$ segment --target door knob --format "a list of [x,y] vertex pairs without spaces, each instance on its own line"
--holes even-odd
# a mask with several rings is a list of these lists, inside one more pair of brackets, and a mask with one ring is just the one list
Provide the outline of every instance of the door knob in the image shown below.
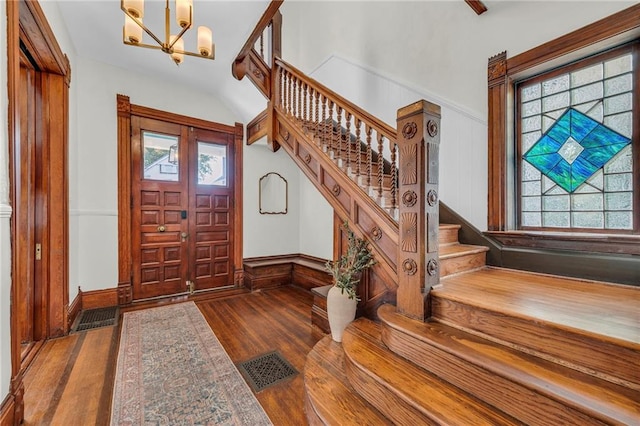
[[158,232],[165,232],[166,229],[164,225],[161,225],[157,227]]
[[186,240],[188,236],[189,235],[185,232],[182,232],[181,234],[182,242],[186,241]]

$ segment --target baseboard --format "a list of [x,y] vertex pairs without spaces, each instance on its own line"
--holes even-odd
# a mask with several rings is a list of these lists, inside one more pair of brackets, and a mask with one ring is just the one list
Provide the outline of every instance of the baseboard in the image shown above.
[[68,317],[67,315],[68,329],[70,330],[76,319],[82,309],[82,291],[79,289],[78,293],[71,303],[68,308]]
[[14,418],[15,420],[15,400],[12,394],[8,394],[5,399],[0,406],[0,426],[13,426],[15,423]]
[[327,260],[303,254],[282,255],[248,258],[243,260],[245,274],[244,279],[245,286],[252,291],[284,286],[292,284],[308,290],[312,288],[331,284],[331,276],[323,268]]
[[81,292],[81,297],[80,306],[83,310],[100,308],[114,306],[118,306],[118,295],[117,288],[109,288],[111,289],[94,290],[85,292]]

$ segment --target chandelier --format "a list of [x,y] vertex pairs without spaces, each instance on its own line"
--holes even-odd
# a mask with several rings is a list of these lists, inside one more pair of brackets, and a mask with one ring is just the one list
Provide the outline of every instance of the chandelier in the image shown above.
[[[184,41],[182,37],[192,26],[193,18],[193,9],[192,0],[175,0],[176,11],[174,16],[181,31],[177,34],[171,34],[171,30],[169,0],[166,0],[165,15],[165,34],[164,42],[143,24],[144,10],[144,0],[121,0],[121,8],[125,15],[125,24],[123,30],[123,42],[128,45],[160,50],[170,55],[177,66],[183,61],[185,55],[209,59],[213,60],[215,55],[215,46],[212,40],[212,31],[208,27],[199,26],[197,30],[197,53],[190,52],[184,50]],[[156,45],[142,43],[143,30],[158,44]]]

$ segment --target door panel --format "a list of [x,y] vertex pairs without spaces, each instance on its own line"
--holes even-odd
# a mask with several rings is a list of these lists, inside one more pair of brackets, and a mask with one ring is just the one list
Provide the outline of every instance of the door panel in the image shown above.
[[[140,299],[178,293],[185,290],[185,278],[188,274],[188,247],[183,240],[182,234],[188,232],[188,222],[182,218],[182,211],[188,209],[187,168],[178,162],[179,158],[187,158],[186,132],[180,126],[155,120],[134,117],[132,121],[132,178],[133,210],[132,219],[133,293],[134,299]],[[174,157],[169,161],[170,154]]]
[[195,148],[192,158],[191,186],[190,190],[192,203],[191,208],[190,233],[193,237],[190,242],[190,251],[194,260],[193,279],[197,290],[221,287],[233,285],[233,222],[232,218],[233,198],[233,180],[229,179],[233,155],[233,138],[226,133],[194,129],[190,146]]
[[233,202],[234,186],[231,172],[234,155],[234,134],[205,130],[134,116],[132,122],[132,236],[133,298],[137,300],[145,298],[171,295],[189,290],[187,281],[194,282],[193,290],[203,290],[234,285]]

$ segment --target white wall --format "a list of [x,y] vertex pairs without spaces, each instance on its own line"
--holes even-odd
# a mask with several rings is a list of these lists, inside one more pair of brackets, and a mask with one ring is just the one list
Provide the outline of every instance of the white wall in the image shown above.
[[[306,1],[283,3],[283,58],[329,87],[395,127],[396,110],[421,98],[440,104],[442,108],[440,183],[440,199],[482,231],[486,229],[488,187],[487,182],[487,58],[505,50],[510,57],[630,6],[635,2],[611,1],[570,2],[514,1],[486,1],[489,11],[478,17],[463,1],[405,1],[353,2]],[[305,219],[301,218],[301,227],[305,227]]]
[[299,197],[300,210],[299,231],[300,253],[306,254],[324,259],[333,259],[333,209],[326,200],[303,173],[299,171],[300,188]]
[[[70,283],[71,289],[81,285],[83,291],[114,287],[117,283],[117,130],[116,93],[127,94],[132,103],[212,121],[233,125],[237,118],[225,105],[216,98],[155,79],[151,76],[137,74],[93,60],[78,58],[74,66],[78,90],[77,141],[70,141],[70,149],[76,151],[77,162],[69,167],[75,171],[75,178],[69,183],[76,185],[77,203],[71,214],[77,219],[78,229],[75,239],[78,266],[77,283]],[[273,153],[260,143],[243,147],[244,213],[243,243],[244,257],[252,257],[300,252],[298,234],[298,169],[284,152]],[[277,171],[289,181],[289,213],[285,215],[260,215],[258,208],[258,179],[269,171]]]
[[3,401],[9,391],[11,374],[10,325],[11,256],[10,245],[10,225],[11,209],[9,205],[8,178],[8,125],[7,121],[8,107],[7,77],[6,2],[0,2],[0,121],[1,125],[0,132],[0,401]]
[[[298,232],[301,210],[299,199],[299,169],[283,149],[273,153],[267,146],[264,139],[249,146],[245,146],[243,175],[244,183],[244,226],[243,230],[244,244],[244,258],[272,255],[299,253],[300,249]],[[258,190],[260,178],[270,172],[277,172],[288,181],[288,212],[285,216],[280,214],[272,215],[259,213],[259,197]]]
[[336,56],[331,56],[314,71],[311,76],[381,119],[396,129],[397,109],[421,99],[426,99],[441,106],[440,179],[440,199],[457,212],[467,212],[465,218],[479,229],[486,230],[487,204],[487,179],[469,179],[470,176],[487,175],[486,122],[431,94],[421,93],[417,89],[400,84],[367,68]]

